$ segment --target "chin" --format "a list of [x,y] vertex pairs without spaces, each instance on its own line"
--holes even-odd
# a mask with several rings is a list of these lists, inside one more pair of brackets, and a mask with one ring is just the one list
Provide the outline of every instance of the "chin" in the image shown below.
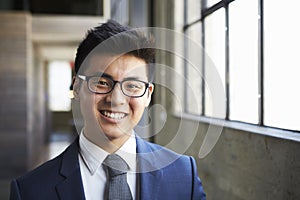
[[102,127],[102,129],[105,135],[110,139],[115,139],[120,138],[124,136],[130,136],[132,131],[131,131],[124,129],[120,128],[122,127],[117,126],[113,126],[111,127]]

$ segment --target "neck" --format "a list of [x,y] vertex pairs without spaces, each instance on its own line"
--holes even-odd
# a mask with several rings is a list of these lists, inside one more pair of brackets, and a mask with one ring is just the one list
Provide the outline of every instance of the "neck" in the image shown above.
[[115,152],[122,147],[125,142],[131,137],[132,133],[130,134],[125,134],[121,137],[115,138],[108,138],[104,133],[92,134],[90,134],[95,132],[89,132],[87,128],[84,128],[84,129],[83,133],[88,140],[104,150],[110,154]]

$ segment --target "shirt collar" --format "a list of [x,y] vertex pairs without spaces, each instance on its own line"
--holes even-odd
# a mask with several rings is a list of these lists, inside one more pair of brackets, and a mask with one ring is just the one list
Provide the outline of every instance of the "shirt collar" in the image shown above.
[[115,153],[121,157],[121,158],[125,160],[129,167],[129,171],[134,172],[136,171],[136,141],[135,134],[134,132],[131,136]]
[[[79,138],[80,154],[86,166],[91,174],[93,175],[96,171],[102,164],[104,160],[109,154],[109,153],[104,150],[93,143],[87,139],[83,133],[83,131],[82,130]],[[135,172],[136,168],[136,140],[134,132],[129,139],[115,152],[117,154],[123,159],[125,160],[129,167],[129,171],[134,172]]]

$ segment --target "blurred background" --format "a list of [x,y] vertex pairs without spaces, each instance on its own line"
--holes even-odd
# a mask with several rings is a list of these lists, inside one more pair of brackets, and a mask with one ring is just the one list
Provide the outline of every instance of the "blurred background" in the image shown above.
[[[165,85],[173,85],[172,89],[158,85],[156,86],[152,105],[158,105],[147,111],[141,123],[147,125],[142,134],[151,141],[167,146],[175,151],[184,147],[184,153],[196,157],[199,171],[208,199],[279,199],[300,199],[300,124],[299,120],[300,106],[299,78],[300,72],[299,50],[300,44],[300,30],[297,20],[300,16],[298,9],[300,4],[297,0],[278,1],[250,0],[84,0],[0,0],[0,194],[0,199],[8,199],[11,179],[21,175],[62,152],[77,135],[71,108],[71,86],[76,49],[88,29],[110,19],[135,27],[158,27],[171,29],[190,38],[182,42],[162,34],[163,42],[174,44],[174,50],[183,51],[184,59],[173,52],[159,51],[156,62],[168,66],[185,79],[181,82],[163,68],[156,70],[156,81]],[[219,102],[225,109],[221,112],[214,112],[211,87],[207,82],[213,83],[221,80],[225,99]],[[199,155],[199,150],[211,127],[221,131],[221,135],[210,145],[214,148],[204,158]],[[195,44],[202,46],[206,53],[190,48]],[[187,61],[198,57],[199,65],[195,66]],[[213,64],[215,72],[209,70]]]

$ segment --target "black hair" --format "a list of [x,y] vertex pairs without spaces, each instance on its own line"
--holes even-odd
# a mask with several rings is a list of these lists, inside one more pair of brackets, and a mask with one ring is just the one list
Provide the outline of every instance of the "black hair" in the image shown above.
[[128,54],[144,60],[148,66],[148,74],[149,80],[152,80],[154,75],[154,67],[150,64],[155,62],[155,55],[154,40],[151,35],[147,35],[143,32],[138,29],[131,28],[127,26],[122,25],[117,22],[113,20],[110,20],[100,25],[89,30],[88,31],[86,36],[80,44],[77,50],[75,61],[75,73],[77,74],[81,66],[90,53],[93,54],[110,54],[115,55]]

